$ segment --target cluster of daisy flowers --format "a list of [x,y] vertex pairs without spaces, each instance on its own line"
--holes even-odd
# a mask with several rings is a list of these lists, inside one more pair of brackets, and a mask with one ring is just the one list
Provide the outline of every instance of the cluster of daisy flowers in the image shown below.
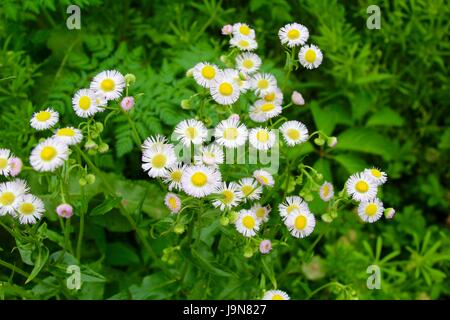
[[359,202],[358,209],[358,214],[361,219],[366,222],[372,223],[380,219],[384,212],[385,217],[389,219],[393,218],[395,211],[393,208],[384,209],[382,201],[377,196],[379,186],[380,188],[387,180],[387,174],[376,168],[368,168],[361,172],[355,173],[354,175],[350,176],[346,183],[346,190],[353,200]]

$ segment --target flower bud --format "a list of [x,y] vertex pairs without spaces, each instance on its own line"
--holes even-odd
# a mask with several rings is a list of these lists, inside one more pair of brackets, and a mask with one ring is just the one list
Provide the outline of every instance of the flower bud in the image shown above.
[[87,174],[85,177],[86,182],[89,184],[94,184],[96,179],[95,175],[91,174]]
[[191,69],[187,70],[186,75],[186,77],[193,77],[193,74],[194,68],[189,68]]
[[73,209],[71,205],[70,204],[62,203],[64,204],[60,204],[56,209],[58,216],[69,219],[73,214]]
[[246,247],[244,250],[244,257],[247,258],[251,258],[253,255],[253,249],[250,247]]
[[80,178],[78,181],[80,185],[81,186],[85,186],[87,184],[87,180],[84,178]]
[[128,96],[123,98],[120,104],[121,108],[125,111],[128,111],[132,109],[135,103],[134,97],[130,96]]
[[98,146],[93,140],[89,139],[85,144],[85,146],[84,146],[86,150],[96,149]]
[[322,214],[321,217],[322,220],[327,223],[331,223],[333,220],[333,218],[329,215],[331,214]]
[[233,223],[237,220],[238,216],[238,212],[234,211],[231,211],[229,214],[229,219],[231,223]]
[[98,151],[101,153],[106,153],[109,149],[109,145],[103,142],[98,146]]
[[97,122],[96,121],[95,126],[96,131],[100,133],[103,132],[104,128],[103,124],[101,122]]
[[230,35],[232,33],[232,29],[233,29],[232,25],[228,24],[229,25],[224,25],[221,30],[223,36],[224,35]]
[[229,116],[229,119],[234,121],[238,121],[240,120],[240,116],[237,114],[233,114]]
[[304,197],[305,201],[310,202],[314,200],[314,196],[310,193],[306,194]]
[[228,217],[224,216],[223,215],[220,219],[220,222],[222,226],[226,226],[228,225],[230,221]]
[[133,74],[126,74],[124,77],[126,81],[127,86],[134,84],[136,80],[136,76]]
[[188,99],[183,99],[181,102],[181,108],[184,109],[190,109],[190,100]]
[[241,71],[240,73],[239,71],[239,78],[241,81],[245,81],[249,79],[249,76],[245,73]]
[[385,218],[388,219],[392,219],[394,217],[395,213],[395,209],[393,208],[386,208],[384,211]]
[[15,177],[15,176],[19,175],[22,169],[23,165],[23,163],[21,159],[17,157],[15,157],[10,159],[10,172],[11,176]]
[[315,138],[314,141],[315,144],[319,146],[323,146],[325,143],[324,139],[323,139],[319,137],[320,138]]
[[262,240],[260,243],[259,247],[259,251],[263,254],[265,254],[269,253],[272,249],[272,244],[270,240]]
[[180,234],[184,233],[185,229],[185,226],[182,224],[178,224],[174,227],[174,231],[176,234]]
[[304,99],[301,94],[297,91],[293,91],[291,98],[293,104],[298,105],[304,105],[305,103]]
[[337,137],[336,137],[332,136],[334,137],[329,137],[327,140],[327,145],[332,148],[333,147],[335,147],[337,143]]

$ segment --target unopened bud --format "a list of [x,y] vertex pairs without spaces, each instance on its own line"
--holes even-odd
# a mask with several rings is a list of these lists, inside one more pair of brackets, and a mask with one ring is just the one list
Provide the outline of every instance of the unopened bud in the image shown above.
[[221,30],[223,36],[224,35],[230,35],[232,33],[232,29],[233,29],[232,25],[228,24],[229,25],[224,25]]
[[298,105],[304,105],[305,103],[304,98],[302,96],[298,91],[294,91],[292,94],[291,99],[293,104]]
[[320,138],[315,138],[314,141],[315,144],[319,146],[323,146],[325,143],[324,139]]
[[395,209],[393,208],[386,208],[384,211],[385,218],[388,219],[392,219],[394,217],[395,213]]
[[87,174],[85,178],[86,182],[89,184],[94,184],[96,179],[95,175],[91,174]]
[[87,184],[87,180],[84,178],[80,178],[78,181],[80,186],[85,186]]
[[124,77],[126,81],[127,86],[134,84],[136,80],[136,76],[133,74],[126,74]]
[[332,148],[332,147],[336,146],[337,142],[337,138],[335,137],[329,137],[327,140],[327,145]]
[[103,142],[98,146],[98,151],[101,153],[106,153],[109,149],[109,145]]
[[174,227],[174,231],[176,234],[180,234],[184,233],[185,229],[185,226],[182,224],[178,224]]
[[181,102],[181,108],[184,109],[189,109],[190,107],[190,100],[188,99],[183,99]]
[[85,146],[84,146],[86,150],[89,150],[96,149],[98,146],[94,141],[89,139],[85,144]]
[[220,219],[220,222],[222,226],[226,226],[228,225],[230,221],[228,217],[224,216],[223,215]]
[[193,68],[192,68],[188,70],[187,69],[186,76],[187,77],[193,77]]
[[250,247],[246,247],[244,250],[244,257],[249,258],[251,258],[253,255],[253,249]]
[[100,133],[103,132],[104,128],[103,124],[100,122],[96,122],[95,125],[96,131]]

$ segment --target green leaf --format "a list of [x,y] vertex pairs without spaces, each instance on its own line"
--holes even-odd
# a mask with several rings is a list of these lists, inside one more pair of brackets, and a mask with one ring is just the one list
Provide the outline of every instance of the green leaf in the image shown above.
[[443,134],[442,133],[441,139],[439,145],[438,144],[439,149],[450,149],[450,128],[447,128]]
[[341,154],[333,157],[333,159],[343,166],[348,172],[350,174],[361,171],[366,168],[367,168],[367,164],[364,160],[357,156],[350,154]]
[[116,207],[121,202],[122,198],[118,197],[114,197],[107,196],[105,200],[102,203],[91,210],[90,215],[93,216],[103,215],[108,212],[109,212]]
[[324,158],[319,158],[315,163],[313,166],[317,171],[323,174],[324,178],[325,181],[332,182],[332,175],[331,171],[330,162],[328,159]]
[[330,112],[329,113],[330,109],[328,106],[328,110],[322,109],[318,104],[316,101],[310,102],[310,106],[314,120],[317,130],[322,130],[325,134],[330,135],[331,135],[336,125],[336,116],[335,112]]
[[49,252],[48,248],[44,246],[40,246],[38,249],[38,252],[36,260],[34,262],[34,267],[32,271],[27,279],[25,283],[28,283],[34,279],[39,273],[42,269],[46,263],[49,257]]
[[106,264],[113,266],[126,266],[140,263],[139,257],[131,247],[121,242],[116,242],[107,245],[106,256]]
[[393,110],[389,108],[384,108],[374,113],[369,119],[366,124],[368,126],[403,126],[404,122],[404,118],[399,114]]

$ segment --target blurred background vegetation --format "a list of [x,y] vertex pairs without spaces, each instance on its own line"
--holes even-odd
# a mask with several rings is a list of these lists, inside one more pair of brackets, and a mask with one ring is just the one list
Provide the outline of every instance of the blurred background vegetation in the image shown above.
[[[93,76],[103,69],[117,69],[123,73],[135,73],[137,80],[132,92],[141,93],[132,116],[142,137],[157,133],[169,134],[180,120],[188,118],[192,113],[179,107],[181,101],[198,90],[193,81],[184,76],[187,69],[204,60],[214,62],[227,47],[226,39],[220,35],[221,25],[243,21],[255,28],[265,70],[282,76],[285,55],[277,37],[278,28],[294,20],[309,27],[312,42],[317,44],[324,54],[324,62],[317,71],[297,70],[290,79],[286,99],[292,90],[300,90],[307,103],[304,107],[290,108],[286,117],[304,122],[311,132],[320,129],[338,137],[338,146],[325,152],[310,144],[292,153],[293,160],[305,156],[304,161],[318,169],[340,189],[350,174],[373,164],[388,172],[389,180],[383,189],[383,201],[398,211],[393,221],[382,221],[370,226],[360,224],[354,216],[344,215],[319,243],[313,254],[307,250],[308,242],[294,242],[287,248],[280,248],[269,258],[254,257],[247,260],[236,250],[231,254],[221,249],[234,245],[219,235],[227,231],[212,218],[200,236],[203,243],[194,254],[178,249],[177,235],[170,234],[150,240],[156,256],[165,258],[157,262],[142,251],[126,221],[113,211],[106,215],[98,213],[108,201],[94,185],[89,190],[89,208],[98,214],[88,221],[83,266],[86,285],[77,293],[64,293],[59,287],[64,272],[52,259],[52,242],[58,242],[55,235],[41,228],[42,240],[34,246],[51,248],[37,281],[25,285],[19,275],[12,279],[2,270],[0,280],[10,282],[3,288],[5,297],[50,298],[199,298],[257,298],[264,283],[269,290],[275,278],[280,289],[285,290],[294,298],[306,298],[316,289],[331,282],[341,283],[319,291],[313,298],[420,299],[449,297],[449,226],[450,72],[449,62],[450,6],[446,0],[337,1],[333,0],[170,1],[30,0],[2,0],[0,6],[0,147],[9,148],[23,159],[27,159],[31,148],[40,138],[28,124],[34,110],[49,106],[59,111],[64,124],[79,123],[71,107],[71,99],[77,88],[86,87]],[[111,118],[102,136],[113,151],[94,159],[108,173],[116,188],[137,208],[140,201],[139,193],[150,192],[152,199],[143,205],[144,217],[138,227],[156,232],[168,212],[163,206],[163,191],[157,183],[150,182],[140,168],[140,152],[134,145],[126,117]],[[29,269],[35,262],[22,258],[37,248],[22,246],[4,232],[0,232],[0,257]],[[365,267],[374,263],[381,265],[383,274],[382,290],[367,290]],[[381,30],[366,29],[367,7],[376,3],[381,9]],[[81,7],[81,30],[68,30],[66,9],[71,3]],[[52,187],[33,181],[43,195]],[[169,262],[190,260],[185,269]],[[211,124],[222,116],[210,109]],[[315,198],[313,207],[319,214],[323,204]],[[255,271],[266,277],[254,278]],[[50,214],[49,223],[56,218]]]

